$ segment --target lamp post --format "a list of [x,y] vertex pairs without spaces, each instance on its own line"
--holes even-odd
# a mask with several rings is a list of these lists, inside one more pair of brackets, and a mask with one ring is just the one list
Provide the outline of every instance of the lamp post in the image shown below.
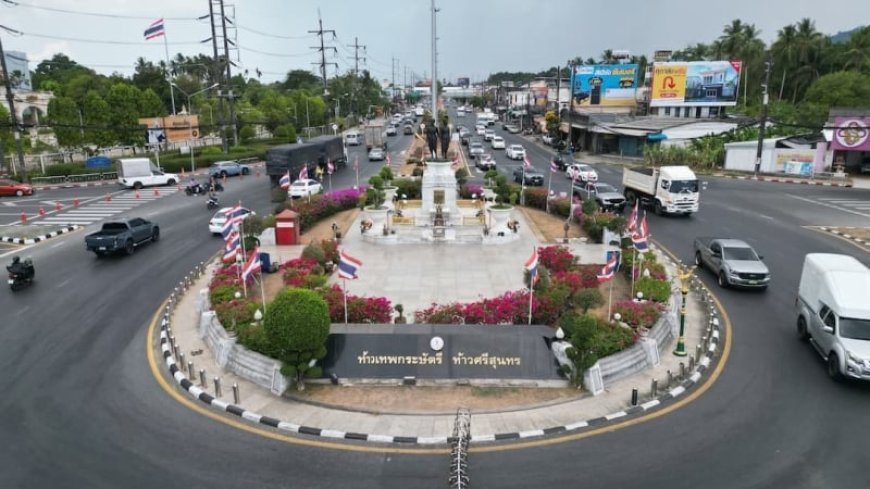
[[187,99],[188,103],[188,110],[189,114],[193,114],[192,105],[191,101],[192,97],[198,94],[212,89],[218,87],[219,84],[216,83],[210,86],[194,92],[189,94],[176,84],[173,82],[171,82],[171,86],[172,85],[184,94]]
[[689,283],[695,269],[695,266],[687,267],[683,265],[677,273],[677,275],[680,280],[681,305],[680,312],[680,324],[679,335],[676,347],[673,353],[676,356],[686,356],[685,337],[684,332],[685,328],[686,306],[686,300],[689,290]]

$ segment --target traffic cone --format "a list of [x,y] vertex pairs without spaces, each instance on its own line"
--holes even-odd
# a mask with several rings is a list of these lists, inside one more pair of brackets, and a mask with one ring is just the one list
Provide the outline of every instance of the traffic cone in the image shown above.
[[20,219],[22,224],[26,224],[27,220],[27,216],[25,212],[23,210],[20,215]]
[[75,198],[74,196],[73,204],[74,208],[78,208],[80,203],[78,197],[77,199],[77,195]]
[[105,199],[106,202],[110,202],[112,201],[111,194],[109,193],[107,193]]
[[155,187],[154,190],[154,196],[160,196],[160,194],[158,188]]
[[135,199],[140,199],[140,192],[137,190],[136,189],[135,195]]
[[256,169],[255,173],[255,177],[259,177],[260,176],[260,172],[259,169],[260,168]]
[[184,178],[185,176],[185,170],[183,167],[181,170],[181,177]]
[[180,191],[178,192],[182,191],[182,189],[180,183],[177,183],[177,191]]
[[56,201],[55,205],[55,209],[56,211],[60,211],[63,207],[60,201]]
[[40,206],[39,211],[39,216],[41,217],[43,217],[47,214],[42,206]]

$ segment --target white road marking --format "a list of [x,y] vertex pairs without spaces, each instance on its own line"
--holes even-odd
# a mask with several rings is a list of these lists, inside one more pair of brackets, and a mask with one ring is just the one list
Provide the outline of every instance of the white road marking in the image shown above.
[[825,202],[823,202],[816,200],[802,197],[790,194],[784,194],[789,197],[821,206],[826,207],[840,211],[864,217],[870,218],[870,214],[866,214],[842,207]]

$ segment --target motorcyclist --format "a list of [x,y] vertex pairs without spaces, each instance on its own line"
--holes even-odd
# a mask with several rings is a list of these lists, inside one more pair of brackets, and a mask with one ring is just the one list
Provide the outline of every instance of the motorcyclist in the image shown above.
[[13,256],[11,264],[6,267],[8,272],[25,278],[32,276],[33,272],[33,267],[32,263],[29,259],[22,263],[20,257],[16,256]]
[[193,193],[197,194],[201,193],[202,189],[196,178],[192,176],[188,185],[188,189]]

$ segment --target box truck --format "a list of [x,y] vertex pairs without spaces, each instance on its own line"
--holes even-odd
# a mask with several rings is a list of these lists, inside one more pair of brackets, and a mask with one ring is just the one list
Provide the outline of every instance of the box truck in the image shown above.
[[624,168],[622,182],[627,203],[632,206],[639,200],[641,206],[650,207],[658,214],[681,214],[688,215],[698,211],[699,207],[699,187],[697,178],[693,171],[687,166],[663,166],[657,167]]

